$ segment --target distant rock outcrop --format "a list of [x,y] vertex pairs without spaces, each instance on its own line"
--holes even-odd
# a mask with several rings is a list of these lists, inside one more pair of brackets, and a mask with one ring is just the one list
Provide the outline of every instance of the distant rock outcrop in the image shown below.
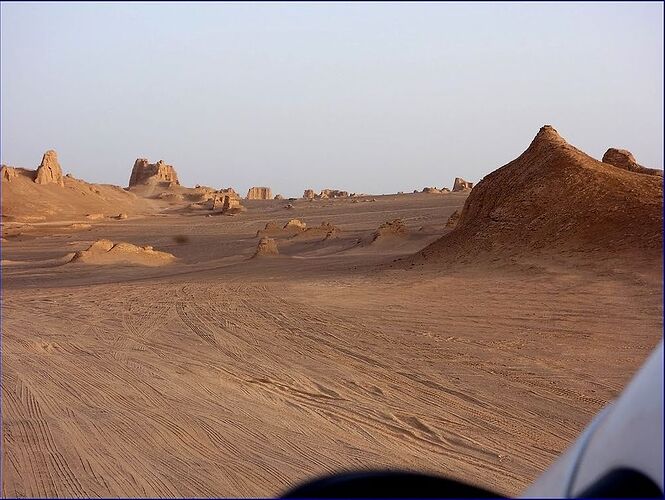
[[319,195],[319,198],[323,199],[336,198],[341,198],[348,197],[349,193],[346,191],[337,190],[333,189],[323,189]]
[[248,191],[246,199],[249,200],[269,200],[273,198],[271,189],[268,187],[251,187]]
[[40,166],[38,167],[35,179],[35,183],[40,184],[56,184],[60,186],[64,186],[64,181],[62,171],[58,160],[56,151],[52,150],[48,150],[43,156]]
[[434,194],[440,194],[449,193],[450,191],[449,189],[444,187],[439,189],[440,188],[432,187],[424,187],[422,191],[423,193]]
[[166,164],[162,159],[151,165],[146,158],[138,158],[135,162],[130,178],[129,183],[130,188],[137,185],[141,185],[165,182],[177,186],[179,185],[177,174],[173,166]]
[[473,183],[467,181],[461,178],[457,177],[456,176],[453,186],[452,191],[455,192],[470,191],[473,187]]
[[612,165],[618,168],[638,173],[663,177],[663,170],[648,168],[638,164],[630,151],[622,149],[609,148],[603,156],[602,161],[604,163]]
[[17,177],[18,176],[18,172],[16,168],[5,165],[0,166],[0,177],[2,181],[6,181],[8,182]]
[[243,210],[244,208],[241,203],[240,197],[232,190],[229,191],[213,193],[207,202],[207,207],[212,210],[219,210],[223,213],[228,214],[237,213]]
[[279,254],[277,243],[273,238],[266,237],[262,237],[259,242],[255,253],[253,257],[272,256]]
[[315,198],[315,194],[314,190],[310,189],[306,189],[304,192],[303,197],[304,199],[311,200]]
[[280,194],[278,194],[274,196],[274,199],[277,200],[282,200],[285,198]]

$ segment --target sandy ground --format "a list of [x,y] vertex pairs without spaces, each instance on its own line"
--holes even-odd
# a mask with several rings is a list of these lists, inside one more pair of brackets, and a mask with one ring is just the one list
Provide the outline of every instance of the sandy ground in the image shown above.
[[[150,217],[131,216],[125,220],[73,220],[59,225],[34,223],[3,240],[2,375],[2,496],[153,496],[272,496],[303,480],[325,473],[349,469],[389,467],[428,471],[458,478],[507,494],[517,494],[559,455],[603,405],[614,398],[660,339],[662,326],[660,266],[638,273],[630,267],[601,268],[553,259],[527,265],[438,269],[435,265],[402,267],[392,261],[419,250],[445,233],[447,216],[463,205],[466,194],[379,196],[375,201],[328,200],[297,201],[293,210],[284,209],[285,201],[245,202],[248,211],[233,217],[173,211]],[[63,264],[63,258],[101,238],[144,245],[176,255],[178,262],[162,267]],[[277,238],[280,256],[251,259],[258,241],[255,233],[271,220],[283,224],[295,216],[312,226],[328,220],[342,230],[334,240]],[[405,220],[411,235],[368,244],[380,223],[400,217]]]

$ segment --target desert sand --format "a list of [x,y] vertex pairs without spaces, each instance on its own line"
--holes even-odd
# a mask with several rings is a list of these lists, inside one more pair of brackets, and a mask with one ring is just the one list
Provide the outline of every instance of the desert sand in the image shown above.
[[64,177],[64,185],[38,185],[28,171],[3,183],[2,419],[4,496],[152,496],[273,496],[306,479],[341,470],[387,467],[431,472],[457,478],[508,495],[516,495],[550,465],[602,407],[616,397],[662,336],[662,177],[600,162],[569,145],[552,128],[543,128],[521,157],[461,191],[377,196],[315,196],[311,189],[299,200],[246,199],[241,212],[218,211],[206,201],[222,194],[208,187],[186,188],[167,180],[126,190],[112,187],[90,191],[87,184]]

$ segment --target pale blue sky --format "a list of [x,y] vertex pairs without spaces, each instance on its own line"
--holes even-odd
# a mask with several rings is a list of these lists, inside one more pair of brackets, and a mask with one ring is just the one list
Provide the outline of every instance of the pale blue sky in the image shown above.
[[643,165],[663,168],[663,3],[615,3],[487,4],[457,3],[280,4],[38,3],[1,3],[2,163],[35,167],[45,149],[56,148],[65,171],[89,181],[126,185],[135,158],[163,159],[175,166],[184,185],[232,186],[243,191],[252,185],[267,185],[286,195],[301,195],[304,188],[335,188],[374,193],[408,191],[430,185],[450,186],[455,175],[474,181],[522,153],[542,124],[553,124],[567,140],[599,159],[609,146],[629,148]]

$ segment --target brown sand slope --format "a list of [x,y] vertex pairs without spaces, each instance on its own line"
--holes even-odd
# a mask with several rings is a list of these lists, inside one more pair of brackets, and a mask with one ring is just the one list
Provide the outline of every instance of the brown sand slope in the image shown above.
[[486,176],[471,192],[460,215],[456,229],[418,253],[416,260],[432,260],[440,262],[472,261],[483,255],[517,258],[548,253],[568,254],[609,253],[625,255],[637,253],[654,258],[660,255],[662,248],[662,177],[640,174],[597,161],[569,144],[550,126],[543,126],[527,150],[515,160]]
[[70,177],[64,177],[64,186],[55,183],[39,184],[35,182],[36,171],[27,169],[15,169],[16,175],[9,180],[2,179],[2,217],[11,220],[53,220],[71,217],[79,217],[94,213],[117,215],[121,212],[133,214],[152,211],[152,205],[147,201],[116,186],[89,183]]

